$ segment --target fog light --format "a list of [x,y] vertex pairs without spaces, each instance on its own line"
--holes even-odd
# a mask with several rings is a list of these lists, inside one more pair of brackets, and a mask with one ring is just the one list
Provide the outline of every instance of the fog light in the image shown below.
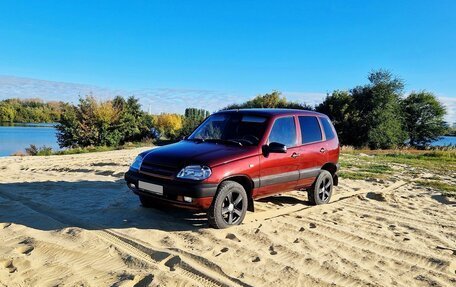
[[185,202],[191,203],[192,202],[192,198],[190,197],[184,196],[183,198]]

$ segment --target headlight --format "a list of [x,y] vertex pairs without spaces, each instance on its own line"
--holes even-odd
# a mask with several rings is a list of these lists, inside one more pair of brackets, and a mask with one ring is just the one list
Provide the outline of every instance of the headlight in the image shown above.
[[132,170],[137,171],[139,170],[142,163],[143,159],[141,156],[137,156],[133,162],[130,166],[131,171]]
[[203,180],[208,178],[211,174],[211,170],[210,168],[206,166],[196,165],[191,165],[183,168],[177,175],[178,178],[186,179],[199,180]]

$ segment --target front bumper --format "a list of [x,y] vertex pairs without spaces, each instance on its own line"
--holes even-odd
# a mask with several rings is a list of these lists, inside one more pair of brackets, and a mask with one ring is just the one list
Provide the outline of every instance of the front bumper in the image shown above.
[[[216,193],[217,189],[217,184],[203,183],[199,182],[183,181],[164,179],[149,176],[130,170],[124,174],[127,185],[135,194],[153,199],[162,203],[174,206],[192,209],[199,209],[203,210],[209,208]],[[163,195],[156,195],[140,189],[138,187],[138,181],[140,180],[146,182],[163,186]],[[183,199],[184,196],[193,198],[191,202],[185,202]]]

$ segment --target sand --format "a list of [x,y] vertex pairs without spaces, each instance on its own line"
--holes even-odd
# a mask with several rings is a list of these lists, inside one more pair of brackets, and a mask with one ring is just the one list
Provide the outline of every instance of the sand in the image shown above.
[[40,157],[9,157],[0,159],[0,286],[330,286],[456,286],[456,202],[443,199],[434,191],[416,186],[406,176],[398,176],[392,181],[341,180],[329,205],[308,207],[306,193],[296,191],[256,202],[256,212],[247,214],[244,225],[223,230],[208,228],[204,214],[172,209],[148,209],[141,207],[138,198],[124,185],[123,176],[134,156],[143,149],[134,149],[90,154]]

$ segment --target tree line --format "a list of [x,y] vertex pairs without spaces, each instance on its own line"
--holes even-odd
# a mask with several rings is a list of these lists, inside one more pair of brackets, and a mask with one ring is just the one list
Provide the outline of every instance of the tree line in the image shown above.
[[30,99],[8,99],[0,101],[0,123],[49,123],[58,122],[61,116],[63,103],[54,101],[48,102],[35,98]]
[[372,149],[386,149],[400,147],[406,143],[417,148],[425,146],[447,132],[449,128],[444,119],[446,112],[445,108],[432,93],[424,91],[411,93],[405,97],[403,93],[404,85],[403,80],[384,70],[371,72],[368,77],[369,83],[344,91],[335,91],[326,97],[322,103],[316,106],[315,110],[328,115],[331,119],[338,133],[341,144],[357,147],[368,147]]
[[[425,146],[443,134],[455,132],[444,122],[445,108],[432,93],[424,91],[404,95],[404,81],[385,70],[378,70],[368,74],[368,83],[346,90],[337,90],[327,95],[323,102],[314,107],[296,102],[290,102],[277,91],[257,96],[243,103],[230,105],[222,109],[259,108],[286,108],[314,110],[328,115],[336,128],[341,144],[376,149],[384,149],[400,147],[406,144],[417,147]],[[162,139],[177,140],[190,134],[211,113],[205,109],[187,108],[184,114],[168,113],[149,115],[142,110],[138,99],[134,97],[125,98],[118,96],[111,100],[100,101],[92,96],[81,97],[77,105],[60,102],[44,102],[38,99],[23,100],[13,99],[0,101],[0,122],[57,122],[58,140],[61,147],[119,146],[129,142],[137,142],[146,139]]]

